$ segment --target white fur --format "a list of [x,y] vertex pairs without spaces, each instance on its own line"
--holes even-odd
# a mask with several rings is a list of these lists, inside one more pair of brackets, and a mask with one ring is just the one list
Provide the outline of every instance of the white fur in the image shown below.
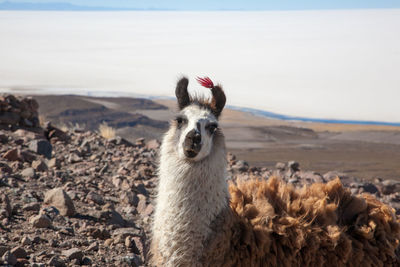
[[[218,132],[213,135],[206,134],[205,125],[210,122],[216,122],[216,118],[210,112],[195,105],[191,105],[182,110],[181,114],[183,114],[189,119],[186,128],[178,129],[173,125],[164,137],[161,147],[160,155],[159,178],[158,194],[154,218],[153,235],[153,240],[157,244],[157,253],[161,256],[161,266],[200,266],[199,257],[203,249],[203,245],[211,231],[210,227],[211,223],[222,210],[228,206],[229,195],[226,180],[226,164],[225,145],[223,136]],[[201,122],[202,142],[202,149],[194,159],[187,159],[183,153],[183,141],[187,133],[196,126],[196,122]]]
[[[202,136],[201,143],[202,146],[200,152],[195,157],[191,159],[194,161],[198,161],[206,157],[210,153],[212,146],[212,138],[209,138],[209,134],[207,133],[205,128],[207,124],[212,123],[217,123],[217,120],[213,114],[208,110],[199,108],[199,106],[195,105],[190,105],[180,112],[188,119],[188,123],[184,126],[179,135],[179,139],[177,149],[178,154],[181,159],[187,158],[185,157],[183,148],[186,135],[193,129],[200,130],[201,136]],[[200,129],[197,129],[197,123],[201,124],[200,125]]]

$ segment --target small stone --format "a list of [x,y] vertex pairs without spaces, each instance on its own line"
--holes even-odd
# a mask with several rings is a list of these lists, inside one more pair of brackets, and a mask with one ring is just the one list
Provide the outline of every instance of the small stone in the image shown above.
[[0,173],[6,173],[10,174],[14,171],[13,170],[10,166],[3,162],[0,162]]
[[133,192],[131,191],[123,191],[120,196],[120,199],[121,203],[126,204],[128,204],[137,207],[139,200],[138,196]]
[[275,166],[275,168],[279,170],[284,171],[286,167],[286,164],[281,162],[277,162]]
[[40,209],[40,203],[36,202],[31,202],[33,203],[28,203],[23,206],[22,209],[24,211],[33,211],[38,212]]
[[131,239],[134,244],[132,246],[132,251],[136,254],[143,255],[141,256],[145,255],[145,247],[143,243],[140,238],[141,237],[135,236]]
[[30,167],[25,169],[21,172],[21,175],[25,178],[34,178],[36,177],[36,173],[34,169]]
[[52,225],[51,221],[49,217],[45,215],[35,215],[37,216],[32,216],[29,221],[34,227],[39,228],[47,228],[51,226]]
[[137,255],[133,254],[129,254],[127,255],[123,257],[122,257],[121,261],[124,263],[129,265],[130,266],[139,266],[141,265],[141,261],[139,257]]
[[2,157],[10,161],[17,161],[19,158],[19,154],[18,149],[15,148],[15,149],[8,150],[8,151],[4,153]]
[[14,254],[13,255],[10,251],[6,251],[3,255],[1,259],[3,262],[13,266],[17,264],[17,259]]
[[91,244],[89,246],[86,251],[98,251],[99,247],[99,245],[97,241],[96,241]]
[[81,264],[80,260],[76,259],[72,259],[70,262],[71,265],[73,266],[77,266],[81,265]]
[[31,239],[27,236],[24,236],[21,240],[21,245],[26,246],[28,246],[32,244],[33,243]]
[[12,254],[18,259],[23,259],[27,258],[28,255],[24,248],[20,247],[22,246],[18,246],[14,248],[11,251]]
[[81,262],[81,265],[86,266],[91,266],[92,264],[92,260],[88,257],[84,257]]
[[296,172],[300,170],[299,168],[300,164],[298,162],[294,161],[289,161],[288,164],[289,169],[294,172]]
[[138,184],[136,188],[140,194],[141,194],[147,197],[148,195],[149,197],[149,194],[147,190],[144,185],[145,184]]
[[102,207],[102,211],[100,215],[100,220],[105,221],[106,223],[115,225],[124,226],[125,224],[125,222],[121,215],[116,211],[115,210],[111,204],[108,203]]
[[45,157],[49,159],[51,158],[52,150],[52,145],[46,140],[34,140],[29,143],[29,149],[34,152],[40,155],[44,155]]
[[107,247],[111,246],[111,244],[112,244],[114,240],[112,238],[108,238],[110,239],[105,240],[104,245]]
[[371,194],[375,194],[379,191],[378,189],[374,184],[370,183],[364,183],[366,184],[362,185],[362,187],[365,193],[366,192]]
[[135,145],[140,146],[144,146],[145,142],[145,138],[139,138],[135,140]]
[[107,229],[101,228],[96,228],[90,233],[93,238],[106,239],[110,237],[110,234]]
[[62,255],[66,257],[68,260],[73,261],[71,260],[76,259],[80,262],[82,259],[84,255],[82,251],[78,248],[70,248],[72,249],[62,251]]
[[146,143],[146,148],[149,149],[154,149],[154,150],[159,148],[161,144],[160,141],[159,141],[155,139],[151,140]]
[[8,137],[4,132],[0,131],[0,143],[3,143],[4,144],[8,142]]
[[76,212],[75,209],[73,202],[66,192],[61,188],[55,188],[51,190],[50,190],[45,193],[44,202],[42,202],[46,205],[53,206],[57,208],[62,216],[74,216]]
[[137,211],[141,214],[143,214],[145,210],[147,205],[146,202],[147,202],[146,197],[140,194],[141,195],[137,195],[139,196],[139,201],[137,205]]
[[243,172],[247,171],[249,168],[249,167],[248,163],[242,160],[238,160],[235,165],[232,166],[233,169],[238,171]]
[[91,201],[99,205],[104,205],[104,200],[102,196],[92,191],[86,196],[86,200]]
[[68,158],[68,162],[70,163],[74,163],[81,162],[82,160],[81,156],[80,158],[76,153],[71,153]]
[[47,263],[48,266],[62,267],[66,266],[65,262],[57,255],[56,255],[52,257],[51,257],[49,261]]
[[12,214],[12,209],[11,204],[7,195],[4,194],[0,196],[0,209],[3,209],[5,211],[5,215],[6,217],[10,217]]
[[33,161],[31,166],[33,166],[31,167],[37,171],[42,172],[48,170],[48,165],[47,167],[46,163],[41,160],[36,160],[34,161]]
[[0,115],[0,124],[13,125],[17,125],[21,118],[20,115],[17,114],[13,112],[2,112]]
[[53,159],[48,160],[47,163],[48,168],[54,168],[59,169],[61,166],[60,160],[56,158],[51,158]]

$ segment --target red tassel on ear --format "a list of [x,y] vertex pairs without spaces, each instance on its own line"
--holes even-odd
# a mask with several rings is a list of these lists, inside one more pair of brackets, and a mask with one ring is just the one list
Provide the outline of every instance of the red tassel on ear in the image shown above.
[[210,89],[214,87],[214,85],[210,78],[209,77],[205,77],[203,78],[197,77],[196,80],[203,86],[207,88],[211,88]]

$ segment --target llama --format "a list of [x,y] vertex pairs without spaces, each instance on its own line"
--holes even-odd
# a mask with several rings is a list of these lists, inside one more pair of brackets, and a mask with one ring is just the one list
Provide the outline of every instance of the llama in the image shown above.
[[395,216],[392,209],[370,195],[356,196],[352,195],[349,190],[343,187],[338,178],[326,184],[317,184],[299,189],[272,176],[267,180],[252,179],[248,181],[227,182],[225,140],[217,121],[227,101],[222,87],[214,84],[209,78],[197,78],[204,87],[211,89],[212,97],[211,102],[188,95],[188,79],[184,77],[177,82],[176,95],[180,110],[163,139],[160,152],[159,181],[154,217],[152,243],[150,248],[152,265],[161,266],[400,266],[399,244],[400,240],[400,222]]

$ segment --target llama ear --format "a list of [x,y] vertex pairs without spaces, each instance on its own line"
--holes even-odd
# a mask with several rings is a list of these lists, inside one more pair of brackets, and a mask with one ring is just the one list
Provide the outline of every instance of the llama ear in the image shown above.
[[188,86],[188,80],[185,76],[178,81],[175,92],[177,98],[179,109],[181,109],[181,110],[190,104],[190,99],[187,88]]
[[226,97],[224,92],[221,86],[219,85],[217,85],[212,88],[211,87],[212,95],[212,100],[211,105],[216,116],[218,118],[222,111],[225,105],[226,101]]

